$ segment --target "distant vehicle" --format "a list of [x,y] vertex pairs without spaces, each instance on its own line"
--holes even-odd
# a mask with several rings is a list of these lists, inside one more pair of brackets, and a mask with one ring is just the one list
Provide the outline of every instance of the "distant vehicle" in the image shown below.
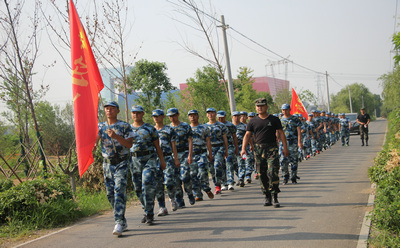
[[360,135],[359,124],[357,123],[357,119],[358,113],[345,113],[345,117],[349,118],[349,119],[351,123],[350,134],[352,133],[356,133],[356,134]]

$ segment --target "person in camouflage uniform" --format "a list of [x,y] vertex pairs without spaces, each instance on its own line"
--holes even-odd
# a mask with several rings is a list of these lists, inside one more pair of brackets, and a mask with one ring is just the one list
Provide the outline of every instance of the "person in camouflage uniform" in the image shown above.
[[[255,171],[254,179],[257,180],[259,179],[259,176],[256,170],[255,169],[255,157],[254,150],[252,151],[250,151],[247,156],[248,156],[248,163],[251,167],[251,170],[254,171]],[[249,112],[248,115],[248,119],[251,120],[251,119],[256,117],[256,116],[255,112]],[[251,139],[253,142],[253,137]],[[246,178],[247,180],[247,176],[246,174]],[[245,123],[246,125],[248,124],[246,123]],[[251,179],[251,174],[250,177]],[[254,145],[254,142],[253,143]],[[249,170],[250,172],[250,169]]]
[[319,115],[320,115],[320,112],[317,110],[313,110],[312,112],[314,116],[314,120],[317,125],[316,126],[316,130],[318,134],[318,136],[316,140],[317,154],[319,154],[322,150],[323,145],[323,141],[322,136],[324,136],[323,133],[324,125],[322,120]]
[[[246,183],[251,183],[252,180],[251,179],[252,172],[254,171],[254,162],[255,164],[254,157],[253,148],[250,148],[253,146],[253,142],[251,142],[250,145],[246,149],[248,155],[245,161],[245,179]],[[247,120],[252,118],[256,115],[255,114],[254,112],[250,112],[249,114],[245,111],[241,111],[240,113],[241,117],[240,118],[240,122],[246,125],[247,128]],[[238,146],[240,145],[241,147],[242,140],[240,143],[238,140]],[[238,150],[240,151],[240,147]],[[239,155],[239,159],[241,158]]]
[[234,179],[235,171],[237,171],[237,157],[239,153],[238,150],[236,132],[236,126],[231,123],[232,122],[226,121],[226,115],[225,111],[218,111],[217,114],[218,121],[222,123],[226,126],[228,131],[227,135],[228,143],[228,156],[226,159],[226,176],[223,178],[225,179],[224,183],[225,185],[220,189],[224,190],[228,189],[230,190],[234,190],[234,187],[233,187],[235,183]]
[[[280,119],[287,142],[287,146],[289,151],[289,156],[284,156],[281,152],[280,162],[281,160],[282,175],[284,179],[283,183],[287,185],[290,176],[292,183],[297,183],[297,179],[300,179],[297,174],[298,166],[298,147],[302,148],[303,146],[301,138],[301,122],[297,117],[290,114],[290,104],[283,104],[281,108],[282,109],[283,117]],[[289,175],[289,163],[291,166],[291,175]],[[283,147],[282,140],[279,146]]]
[[163,216],[168,214],[168,211],[165,206],[165,202],[164,185],[166,186],[168,195],[171,203],[171,207],[173,211],[176,211],[178,207],[175,199],[177,190],[176,190],[179,179],[179,174],[176,169],[180,167],[180,162],[178,158],[176,146],[176,134],[174,130],[169,126],[164,124],[164,117],[165,119],[164,110],[157,109],[152,111],[152,117],[155,123],[155,127],[159,136],[160,147],[163,153],[163,156],[166,163],[166,168],[163,172],[160,166],[160,161],[158,158],[157,174],[157,178],[156,197],[159,203],[159,209],[158,216]]
[[216,116],[217,114],[215,108],[207,108],[206,113],[207,111],[207,117],[210,121],[204,125],[209,128],[210,132],[210,136],[212,148],[212,155],[214,160],[210,164],[210,172],[212,176],[215,187],[215,195],[221,194],[221,186],[224,181],[223,175],[224,176],[225,158],[229,157],[228,156],[228,145],[227,134],[228,132],[226,126],[222,123],[216,120]]
[[311,153],[312,156],[315,156],[317,152],[317,147],[316,143],[319,137],[319,134],[316,129],[318,124],[317,124],[313,118],[314,118],[314,116],[313,114],[309,114],[308,117],[307,124],[309,128],[310,132]]
[[331,148],[330,138],[331,128],[331,121],[330,116],[329,118],[330,113],[324,110],[322,111],[321,112],[321,118],[323,119],[324,123],[324,144],[323,146],[325,150],[329,148]]
[[311,140],[310,127],[304,118],[300,115],[302,125],[301,127],[302,139],[303,143],[303,147],[302,152],[303,152],[302,157],[304,159],[309,159],[311,155]]
[[170,125],[174,130],[176,134],[176,146],[178,154],[178,158],[180,162],[180,181],[179,186],[177,190],[176,199],[179,207],[185,207],[185,203],[183,197],[183,192],[181,186],[183,182],[184,189],[189,199],[189,203],[194,206],[195,202],[195,198],[193,194],[192,182],[191,178],[190,169],[190,165],[193,161],[193,143],[192,136],[193,136],[191,127],[187,123],[179,121],[179,110],[176,108],[171,108],[167,110],[167,115],[171,121]]
[[157,156],[159,157],[161,170],[165,170],[166,166],[162,151],[159,145],[159,137],[155,128],[151,125],[143,121],[144,111],[143,107],[139,105],[134,105],[131,110],[131,114],[133,121],[131,127],[136,136],[136,140],[131,149],[132,162],[131,169],[132,178],[136,194],[140,201],[145,212],[144,217],[141,222],[150,225],[153,223],[154,217],[154,203],[156,192],[156,186]]
[[350,131],[351,125],[351,121],[345,115],[345,113],[341,113],[341,119],[340,117],[339,127],[341,132],[341,136],[342,146],[349,146]]
[[260,183],[262,191],[265,196],[264,206],[270,206],[279,207],[278,194],[280,192],[279,185],[279,156],[278,151],[277,138],[283,142],[283,152],[284,156],[288,156],[289,152],[287,146],[286,138],[283,132],[281,123],[279,118],[268,114],[267,110],[268,108],[267,102],[265,98],[260,98],[255,101],[256,109],[259,115],[256,117],[251,119],[248,124],[246,129],[246,133],[243,140],[241,152],[241,156],[247,155],[246,148],[249,143],[251,136],[254,134],[255,145],[254,146],[256,163],[256,170],[260,176]]
[[[237,130],[236,135],[238,142],[238,149],[242,150],[242,145],[244,136],[246,132],[246,124],[240,122],[241,116],[241,112],[235,111],[232,114],[232,122],[236,127]],[[238,182],[237,186],[244,187],[245,176],[246,172],[246,163],[248,160],[247,156],[245,157],[237,156],[238,170]],[[247,153],[251,149],[246,149]]]
[[116,102],[109,102],[104,105],[107,121],[98,124],[98,135],[93,150],[95,150],[100,139],[101,143],[101,150],[103,158],[103,171],[108,201],[109,201],[113,209],[115,224],[113,232],[114,235],[121,236],[123,231],[127,230],[127,222],[125,217],[126,203],[127,198],[126,191],[128,173],[130,158],[130,153],[129,148],[132,146],[134,138],[134,134],[129,124],[117,119],[117,116],[120,111],[119,106]]
[[192,127],[193,138],[193,163],[189,166],[191,166],[191,172],[193,183],[193,190],[195,197],[196,195],[195,201],[203,201],[203,195],[201,189],[206,193],[210,200],[214,198],[214,197],[209,184],[209,176],[208,178],[209,165],[208,167],[209,162],[213,161],[212,153],[212,149],[210,137],[210,130],[205,126],[199,123],[199,115],[197,110],[190,110],[188,113],[191,129]]

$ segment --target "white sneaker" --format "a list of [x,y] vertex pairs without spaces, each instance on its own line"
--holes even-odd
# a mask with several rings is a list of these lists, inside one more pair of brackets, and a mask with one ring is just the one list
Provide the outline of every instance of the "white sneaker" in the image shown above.
[[168,211],[167,208],[160,208],[157,214],[157,216],[163,216],[168,215]]
[[226,186],[222,186],[221,189],[222,191],[226,191],[227,189],[227,187]]
[[234,190],[234,187],[231,185],[229,185],[228,188],[228,190]]
[[116,224],[113,231],[113,235],[117,235],[118,237],[122,235],[123,229],[121,225],[120,224]]
[[176,211],[178,208],[177,202],[173,199],[170,199],[171,205],[173,211]]

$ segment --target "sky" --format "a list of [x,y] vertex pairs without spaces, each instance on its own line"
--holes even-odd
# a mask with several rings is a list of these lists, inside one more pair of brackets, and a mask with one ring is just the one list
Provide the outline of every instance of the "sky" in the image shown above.
[[[255,77],[269,76],[290,80],[290,86],[295,88],[297,92],[307,89],[326,100],[326,79],[324,74],[328,73],[329,94],[335,94],[347,85],[357,82],[362,83],[374,94],[381,94],[382,90],[378,77],[391,71],[393,66],[391,38],[394,32],[399,32],[396,17],[397,0],[304,0],[300,1],[296,0],[216,0],[206,1],[197,1],[199,9],[220,20],[220,16],[224,14],[225,22],[228,26],[227,35],[232,76],[236,78],[239,67],[245,66],[251,68]],[[129,54],[137,56],[135,61],[142,59],[165,62],[168,68],[167,73],[173,85],[177,87],[195,74],[196,70],[208,63],[191,54],[182,47],[183,42],[187,42],[202,54],[209,54],[209,47],[202,33],[194,30],[191,26],[196,26],[179,12],[183,1],[173,0],[128,0],[128,16],[127,23],[130,29],[126,36],[126,47]],[[41,39],[41,51],[35,68],[36,72],[34,86],[44,83],[49,85],[50,89],[45,98],[52,103],[61,105],[72,101],[71,75],[60,57],[48,42],[47,34],[42,34]],[[90,2],[76,1],[77,10],[81,18],[91,10]],[[214,26],[215,43],[222,55],[223,52],[222,33],[221,28]],[[277,63],[284,57],[293,62],[286,65]],[[43,66],[58,61],[53,68],[45,70]],[[63,53],[66,61],[70,61],[70,55],[66,49]],[[209,18],[205,18],[207,23],[211,23]],[[0,109],[4,111],[4,105],[0,105]]]

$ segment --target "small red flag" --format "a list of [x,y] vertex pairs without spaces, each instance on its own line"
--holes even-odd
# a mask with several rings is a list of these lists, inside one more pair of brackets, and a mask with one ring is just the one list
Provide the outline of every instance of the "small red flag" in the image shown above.
[[69,7],[70,33],[71,55],[72,79],[75,130],[78,164],[80,177],[85,172],[93,161],[92,149],[95,143],[98,131],[97,121],[99,93],[104,87],[100,73],[84,29],[81,23],[72,0],[69,0]]
[[296,92],[295,91],[293,87],[292,90],[292,94],[291,107],[291,111],[290,113],[291,115],[296,114],[302,114],[303,117],[307,118],[308,114],[308,113],[299,97],[298,97]]

